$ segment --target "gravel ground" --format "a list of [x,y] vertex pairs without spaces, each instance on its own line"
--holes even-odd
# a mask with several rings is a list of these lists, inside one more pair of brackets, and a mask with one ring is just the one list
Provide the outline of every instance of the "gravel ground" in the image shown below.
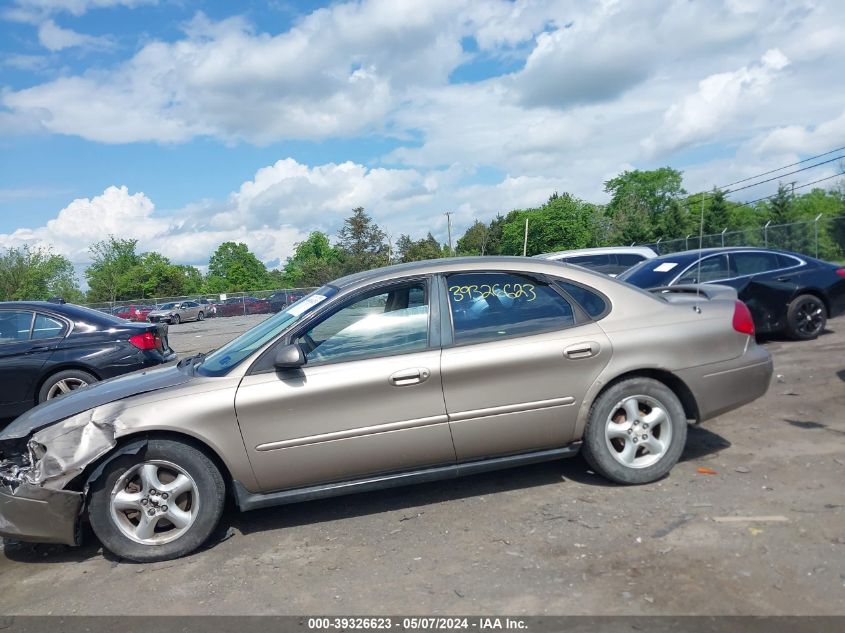
[[[685,455],[668,478],[655,484],[628,488],[612,485],[590,472],[581,457],[451,481],[300,504],[242,514],[228,510],[213,546],[182,560],[143,565],[105,557],[93,537],[82,548],[8,543],[0,558],[0,614],[230,614],[373,613],[630,614],[845,614],[845,494],[845,318],[832,322],[833,330],[811,343],[768,342],[778,375],[764,399],[691,430]],[[182,354],[213,348],[263,317],[252,316],[171,327],[171,345]]]

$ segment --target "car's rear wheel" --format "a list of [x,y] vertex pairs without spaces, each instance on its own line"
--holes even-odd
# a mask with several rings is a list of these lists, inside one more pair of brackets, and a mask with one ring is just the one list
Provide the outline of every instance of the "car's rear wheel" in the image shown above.
[[181,321],[180,315],[178,314],[174,314],[171,318],[171,323],[174,325],[178,325]]
[[199,321],[203,321],[205,317],[204,312],[200,311],[198,314],[198,319]]
[[105,548],[120,557],[139,562],[151,562],[177,558],[191,553],[208,539],[221,517],[225,499],[225,484],[219,469],[205,453],[185,443],[167,440],[151,440],[144,451],[136,455],[123,455],[108,463],[100,477],[93,482],[88,509],[91,526]]
[[827,310],[822,300],[814,295],[805,294],[797,297],[790,303],[787,312],[787,334],[792,338],[798,340],[809,340],[814,339],[825,329],[827,318]]
[[89,385],[97,381],[97,378],[91,374],[80,370],[65,370],[48,377],[43,384],[38,395],[38,401],[39,403],[76,390]]
[[661,382],[648,378],[631,378],[613,385],[599,396],[592,406],[584,435],[583,453],[587,461],[598,473],[615,482],[625,484],[640,484],[652,482],[666,475],[678,460],[686,442],[687,422],[683,406],[674,392]]

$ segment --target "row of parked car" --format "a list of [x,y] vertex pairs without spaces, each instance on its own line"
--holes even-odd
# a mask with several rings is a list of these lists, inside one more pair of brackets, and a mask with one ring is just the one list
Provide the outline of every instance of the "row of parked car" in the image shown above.
[[238,316],[253,314],[270,314],[278,312],[304,296],[303,291],[280,291],[263,298],[249,296],[228,298],[224,300],[216,301],[204,298],[175,301],[157,305],[130,304],[102,310],[120,318],[135,322],[163,322],[174,325],[188,321],[201,321],[207,318]]
[[766,248],[740,247],[699,249],[659,256],[649,247],[611,247],[544,254],[536,257],[577,265],[613,276],[639,288],[697,292],[697,284],[713,284],[732,287],[751,311],[757,334],[782,334],[798,340],[813,339],[825,330],[827,319],[845,312],[845,267],[800,254]]
[[0,432],[0,536],[79,545],[85,520],[105,547],[120,558],[147,562],[184,556],[202,545],[217,526],[229,493],[241,510],[480,472],[574,455],[581,451],[594,471],[621,484],[646,484],[666,475],[684,450],[688,422],[703,422],[764,395],[774,370],[769,352],[755,341],[756,332],[782,332],[808,339],[822,331],[826,318],[845,312],[845,268],[793,253],[750,248],[697,251],[647,258],[613,278],[584,268],[527,258],[494,257],[443,259],[395,266],[344,277],[326,285],[219,348],[152,371],[140,372],[80,390],[87,383],[174,360],[164,323],[135,323],[76,306],[39,303],[0,303],[0,369],[7,414],[48,399]]

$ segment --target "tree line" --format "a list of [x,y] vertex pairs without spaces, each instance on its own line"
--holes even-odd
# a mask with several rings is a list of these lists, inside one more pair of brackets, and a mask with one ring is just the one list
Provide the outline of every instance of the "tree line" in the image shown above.
[[[420,240],[403,233],[394,240],[360,207],[352,210],[334,239],[324,232],[312,231],[280,269],[268,269],[244,243],[224,242],[212,253],[205,276],[194,266],[175,264],[157,252],[138,252],[136,240],[112,236],[89,247],[91,261],[84,273],[89,286],[86,294],[81,292],[70,260],[47,249],[11,248],[0,254],[0,300],[43,299],[58,295],[72,302],[105,302],[134,299],[315,286],[347,274],[391,264],[459,255],[522,255],[524,245],[529,256],[551,251],[612,245],[650,244],[698,234],[703,225],[703,233],[749,231],[742,238],[757,245],[757,229],[767,222],[777,225],[845,215],[845,187],[827,191],[819,188],[799,195],[781,184],[774,196],[748,205],[729,201],[725,191],[715,190],[690,194],[682,188],[682,172],[668,167],[653,170],[629,170],[603,183],[610,200],[607,204],[595,204],[566,193],[553,192],[545,203],[535,208],[515,209],[497,215],[489,223],[476,220],[452,246],[440,243],[430,232]],[[819,237],[819,256],[839,260],[845,252],[845,220],[823,224]],[[781,234],[769,245],[809,253],[811,235],[804,231]],[[525,220],[529,220],[526,242]]]

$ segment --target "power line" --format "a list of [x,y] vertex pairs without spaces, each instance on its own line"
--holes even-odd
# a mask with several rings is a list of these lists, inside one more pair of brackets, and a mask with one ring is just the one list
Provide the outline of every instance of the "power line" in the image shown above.
[[[799,189],[832,179],[841,176],[845,175],[845,171],[833,175],[796,186],[792,189]],[[776,196],[778,194],[771,194],[771,195],[762,197],[755,200],[743,203],[735,203],[741,206],[749,206],[761,201],[770,199]]]
[[721,186],[719,189],[726,189],[736,184],[738,184],[764,176],[816,159],[845,149],[845,146],[844,146],[813,156],[809,157],[791,164],[787,165],[752,176]]
[[842,155],[796,170],[778,175],[778,176],[740,187],[736,189],[726,191],[726,194],[731,194],[736,192],[780,179],[784,177],[805,171],[820,166],[827,164],[831,162],[845,158],[845,155]]

